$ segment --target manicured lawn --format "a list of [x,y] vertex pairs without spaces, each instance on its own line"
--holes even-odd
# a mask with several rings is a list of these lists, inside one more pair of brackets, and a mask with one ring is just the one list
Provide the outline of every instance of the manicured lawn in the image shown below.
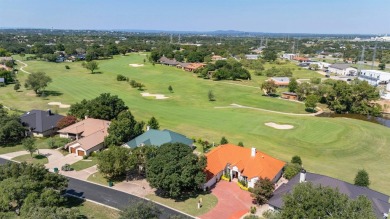
[[[216,205],[218,201],[217,197],[212,194],[201,194],[194,196],[189,197],[187,198],[183,198],[183,200],[176,200],[168,198],[163,198],[153,194],[154,195],[148,195],[147,198],[157,202],[182,211],[193,216],[197,216],[202,215],[206,213],[216,206]],[[200,199],[202,199],[202,206],[199,210],[197,207],[197,204]]]
[[119,211],[118,211],[114,209],[110,208],[97,204],[87,201],[73,197],[68,197],[68,204],[67,202],[68,207],[75,207],[79,210],[82,215],[89,219],[115,219],[119,218]]
[[[214,108],[220,106],[227,106],[233,103],[283,112],[304,113],[304,105],[297,103],[261,96],[261,91],[257,87],[249,87],[234,85],[247,82],[233,82],[229,81],[217,82],[198,78],[193,74],[172,67],[147,64],[140,68],[129,67],[129,64],[143,63],[144,56],[135,54],[124,56],[117,56],[112,60],[99,61],[101,74],[91,74],[81,67],[81,63],[52,63],[36,61],[24,61],[30,66],[25,69],[31,71],[46,71],[53,79],[53,83],[46,89],[50,91],[57,91],[57,96],[49,96],[45,98],[36,97],[22,87],[22,92],[15,92],[12,86],[0,88],[0,103],[23,110],[51,108],[46,103],[53,101],[58,101],[67,104],[71,104],[81,100],[94,98],[103,92],[109,92],[123,99],[137,120],[147,121],[150,117],[155,116],[159,122],[162,130],[166,128],[183,134],[189,137],[201,138],[210,142],[218,143],[223,135],[231,143],[237,144],[241,140],[246,147],[255,147],[262,151],[285,161],[289,161],[293,155],[299,155],[303,160],[304,167],[309,171],[326,175],[352,182],[358,169],[364,168],[370,174],[371,188],[390,194],[390,173],[384,170],[390,169],[390,129],[383,126],[367,122],[349,119],[291,116],[246,109]],[[146,92],[164,94],[171,98],[163,100],[148,99],[141,96],[139,91],[130,87],[128,83],[116,81],[116,74],[122,74],[146,85]],[[279,130],[263,125],[267,122],[271,122],[295,125],[294,129],[288,130]],[[214,91],[217,101],[208,102],[207,94],[210,89]],[[318,77],[314,71],[301,71],[302,75],[307,74],[313,74]],[[25,79],[25,75],[22,71],[19,75],[22,85]],[[173,87],[174,93],[170,93],[168,89],[169,84]],[[66,70],[64,65],[69,65],[72,69]],[[67,109],[59,109],[60,113],[65,113]],[[107,184],[104,180],[102,184]]]
[[81,160],[71,165],[71,166],[74,170],[79,171],[93,166],[97,164],[97,158],[95,157],[89,157],[89,158],[85,160]]
[[[13,145],[0,146],[0,154],[13,153],[11,152],[23,151],[25,150],[21,144],[17,144],[19,145],[11,146]],[[35,143],[38,149],[47,149],[50,147],[47,144],[47,139],[45,138],[36,138],[36,142]]]
[[33,154],[32,158],[29,153],[28,155],[23,155],[13,158],[13,160],[21,162],[25,162],[33,164],[44,164],[48,163],[48,158],[46,156],[42,155]]
[[[91,174],[87,179],[87,181],[89,181],[99,184],[103,185],[108,186],[108,182],[107,179],[104,178],[100,172],[96,172],[98,173]],[[114,185],[120,181],[113,181],[113,183]]]

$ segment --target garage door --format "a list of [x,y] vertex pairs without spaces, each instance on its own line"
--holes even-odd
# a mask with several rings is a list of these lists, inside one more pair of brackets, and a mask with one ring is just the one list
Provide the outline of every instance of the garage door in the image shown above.
[[71,148],[71,153],[76,153],[76,148]]
[[85,152],[81,150],[78,150],[78,156],[84,156],[85,154]]

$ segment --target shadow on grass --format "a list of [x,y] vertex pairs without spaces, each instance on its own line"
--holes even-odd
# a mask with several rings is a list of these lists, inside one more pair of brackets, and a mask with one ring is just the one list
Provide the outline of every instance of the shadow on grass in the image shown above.
[[311,108],[306,108],[305,111],[311,113],[316,113],[317,111],[315,109]]
[[[66,202],[64,203],[64,207],[69,208],[76,208],[82,206],[85,201],[84,199],[78,198],[71,196],[66,196]],[[81,219],[87,219],[88,217],[84,215],[80,215],[76,218]]]
[[35,159],[39,160],[47,158],[45,155],[39,154],[37,155],[35,155],[34,158]]
[[103,72],[99,71],[91,73],[92,74],[103,74]]
[[46,91],[44,91],[39,95],[42,97],[56,96],[60,96],[64,94],[63,93],[58,91],[44,90]]

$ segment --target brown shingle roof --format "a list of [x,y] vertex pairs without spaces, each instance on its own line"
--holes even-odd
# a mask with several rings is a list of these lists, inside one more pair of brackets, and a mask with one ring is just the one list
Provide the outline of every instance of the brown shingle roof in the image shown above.
[[91,134],[103,129],[107,129],[110,123],[110,121],[97,119],[89,118],[86,119],[81,121],[65,128],[58,131],[59,133],[63,133],[78,134],[82,133],[82,136],[87,136],[91,135]]

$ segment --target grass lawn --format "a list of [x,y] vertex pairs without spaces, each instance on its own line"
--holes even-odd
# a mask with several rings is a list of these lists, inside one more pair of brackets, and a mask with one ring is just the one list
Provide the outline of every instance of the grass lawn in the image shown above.
[[79,171],[93,166],[97,164],[97,158],[95,157],[89,157],[88,159],[84,160],[84,159],[77,162],[71,165],[71,166],[74,170]]
[[[100,172],[96,172],[98,173],[91,174],[87,179],[87,181],[89,181],[99,184],[103,185],[108,186],[108,182],[107,179],[104,178]],[[113,181],[113,183],[114,185],[120,181]]]
[[43,164],[43,165],[48,163],[48,158],[46,156],[42,155],[33,154],[32,158],[29,153],[28,155],[23,155],[16,157],[11,160],[13,160],[21,162],[25,162],[33,164]]
[[119,218],[119,211],[118,211],[114,209],[103,206],[98,204],[73,197],[68,197],[68,201],[67,203],[68,207],[74,207],[78,209],[82,215],[89,219],[115,219]]
[[[261,96],[261,92],[258,86],[239,86],[234,83],[247,83],[246,81],[238,82],[226,81],[218,82],[196,78],[194,74],[172,67],[157,65],[153,66],[148,63],[143,67],[133,68],[128,65],[143,63],[144,56],[136,54],[132,54],[125,56],[117,56],[112,60],[99,61],[101,74],[90,74],[87,70],[82,68],[80,62],[72,63],[52,63],[37,61],[24,61],[30,66],[24,69],[31,72],[38,71],[44,71],[53,78],[53,82],[46,89],[54,94],[45,98],[37,97],[28,90],[22,88],[22,92],[15,92],[12,85],[0,88],[0,103],[23,110],[51,108],[46,103],[53,101],[58,101],[67,104],[72,104],[85,98],[90,100],[103,92],[109,92],[123,99],[137,120],[147,121],[154,115],[159,122],[162,129],[170,129],[190,137],[201,138],[217,144],[223,135],[232,143],[243,142],[246,147],[255,147],[262,151],[285,161],[289,161],[293,155],[299,155],[303,160],[304,167],[309,171],[335,177],[352,183],[358,170],[364,168],[370,174],[371,188],[390,194],[390,173],[383,171],[390,168],[390,129],[380,125],[358,120],[339,118],[327,118],[292,116],[271,113],[248,109],[214,108],[220,106],[227,106],[232,103],[284,112],[305,113],[303,104]],[[162,100],[149,99],[142,97],[137,89],[132,89],[128,83],[116,81],[116,74],[122,74],[146,85],[145,92],[163,94],[170,98]],[[293,130],[279,130],[263,125],[267,122],[271,122],[295,125]],[[209,90],[213,90],[216,98],[213,102],[208,101],[207,94]],[[19,72],[19,79],[23,85],[26,76],[23,72]],[[318,77],[318,73],[299,70],[301,75],[312,74]],[[170,93],[168,89],[169,84],[173,87],[174,93]],[[61,113],[65,113],[67,109],[56,109]],[[69,65],[71,69],[66,71],[64,65]],[[102,184],[107,184],[104,180]]]
[[[0,154],[13,153],[11,152],[23,151],[25,150],[21,144],[20,144],[13,146],[9,145],[5,146],[0,146]],[[35,143],[38,149],[49,149],[49,146],[47,144],[47,138],[36,138],[36,142]]]
[[[168,198],[163,198],[153,194],[154,195],[147,195],[146,198],[150,199],[157,202],[168,206],[177,209],[193,216],[198,216],[206,213],[215,207],[218,201],[217,197],[212,194],[200,194],[193,197],[192,196],[184,199],[185,200],[176,200]],[[200,199],[201,198],[202,198],[203,206],[199,209],[197,208],[197,204]]]

